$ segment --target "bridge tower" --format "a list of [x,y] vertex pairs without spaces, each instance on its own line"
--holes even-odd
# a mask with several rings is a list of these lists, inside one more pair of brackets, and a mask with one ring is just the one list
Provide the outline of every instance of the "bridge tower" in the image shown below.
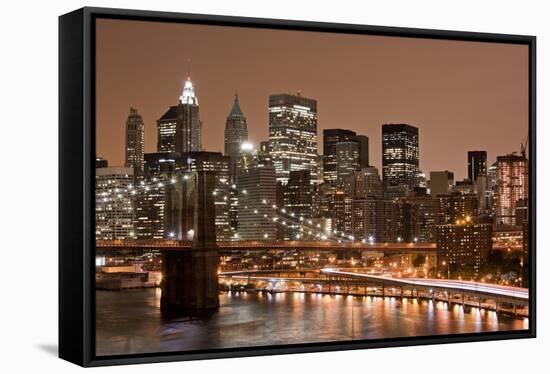
[[200,171],[195,173],[193,183],[194,193],[190,193],[190,199],[187,203],[192,204],[194,211],[193,218],[194,224],[193,244],[191,249],[167,249],[162,252],[163,276],[161,302],[161,308],[165,310],[177,310],[198,311],[219,308],[218,281],[218,275],[219,255],[216,243],[215,216],[215,209],[213,193],[215,185],[215,172]]

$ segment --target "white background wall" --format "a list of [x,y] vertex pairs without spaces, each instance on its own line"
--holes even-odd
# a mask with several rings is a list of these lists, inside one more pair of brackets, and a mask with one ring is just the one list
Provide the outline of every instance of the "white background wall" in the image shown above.
[[549,315],[549,273],[545,271],[550,261],[545,244],[548,240],[548,220],[544,213],[550,211],[548,186],[550,182],[547,166],[550,162],[549,141],[550,34],[548,1],[431,1],[300,1],[295,0],[247,1],[234,0],[158,1],[25,1],[3,1],[1,21],[0,67],[0,166],[0,275],[0,371],[5,373],[42,371],[62,373],[76,371],[77,367],[56,358],[57,342],[57,55],[57,16],[85,5],[318,21],[534,35],[538,36],[538,213],[538,339],[461,344],[279,356],[119,367],[98,369],[93,372],[173,372],[274,373],[304,371],[320,373],[345,372],[461,373],[545,371],[550,346]]

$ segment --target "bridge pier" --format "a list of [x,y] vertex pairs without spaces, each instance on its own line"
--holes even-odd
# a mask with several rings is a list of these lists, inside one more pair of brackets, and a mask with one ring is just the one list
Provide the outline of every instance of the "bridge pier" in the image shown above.
[[194,233],[192,249],[167,249],[162,252],[163,263],[163,274],[161,304],[162,310],[177,310],[198,311],[219,308],[219,290],[218,277],[219,255],[216,244],[215,229],[215,207],[212,193],[215,187],[215,173],[199,171],[195,174],[193,199],[194,211]]

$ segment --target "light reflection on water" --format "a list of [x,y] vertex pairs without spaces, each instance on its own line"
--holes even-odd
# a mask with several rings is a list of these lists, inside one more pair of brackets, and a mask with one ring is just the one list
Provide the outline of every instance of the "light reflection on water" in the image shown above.
[[203,318],[191,318],[183,316],[167,318],[160,313],[160,289],[143,289],[118,292],[96,291],[97,319],[96,333],[97,339],[97,354],[101,355],[198,350],[203,349],[354,340],[491,331],[528,329],[528,319],[522,320],[499,316],[495,312],[463,307],[457,304],[450,307],[442,301],[400,299],[395,297],[350,296],[295,293],[264,294],[253,292],[220,293],[221,308],[211,315]]

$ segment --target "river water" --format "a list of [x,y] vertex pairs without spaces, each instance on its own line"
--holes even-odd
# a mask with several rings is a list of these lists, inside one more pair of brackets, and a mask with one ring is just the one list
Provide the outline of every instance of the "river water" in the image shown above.
[[494,312],[470,308],[454,305],[449,308],[446,303],[423,300],[400,300],[396,298],[337,296],[297,293],[268,294],[253,292],[229,292],[220,294],[220,309],[210,315],[197,318],[178,316],[167,317],[160,312],[160,289],[141,289],[115,292],[107,291],[96,291],[96,355],[109,355],[198,350],[205,349],[339,341],[494,331],[519,330],[528,328],[527,321],[498,315]]

